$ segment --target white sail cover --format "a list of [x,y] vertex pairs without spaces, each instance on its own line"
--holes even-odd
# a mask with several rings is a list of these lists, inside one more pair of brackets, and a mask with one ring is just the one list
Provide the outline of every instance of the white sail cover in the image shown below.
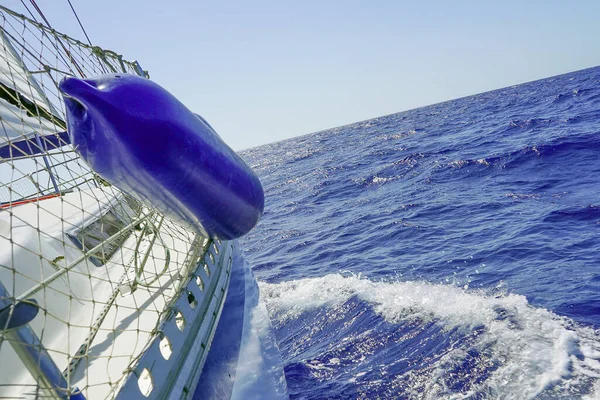
[[25,101],[29,101],[39,108],[49,111],[48,101],[38,89],[39,87],[19,57],[14,47],[10,42],[5,32],[0,29],[0,146],[16,141],[33,138],[36,134],[43,135],[56,133],[60,129],[51,122],[37,115],[33,115],[23,108],[16,105]]

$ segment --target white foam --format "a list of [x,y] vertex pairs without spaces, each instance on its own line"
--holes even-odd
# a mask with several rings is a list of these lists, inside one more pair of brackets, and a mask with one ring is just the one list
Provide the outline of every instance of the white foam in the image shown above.
[[[553,388],[555,392],[560,392],[574,385],[580,385],[584,393],[589,390],[593,392],[600,375],[600,333],[592,329],[579,326],[567,318],[559,316],[545,309],[532,307],[524,296],[513,294],[491,294],[480,291],[472,291],[449,285],[440,285],[421,282],[375,282],[356,276],[345,277],[338,274],[273,284],[260,283],[261,294],[274,318],[278,319],[280,324],[318,307],[339,305],[355,296],[372,304],[374,311],[390,322],[399,323],[412,320],[435,321],[448,329],[457,328],[466,332],[476,327],[484,327],[483,332],[471,346],[482,349],[491,349],[493,358],[500,362],[500,367],[495,370],[483,384],[501,397],[516,398],[534,398],[546,389]],[[464,349],[456,349],[448,352],[436,365],[432,376],[443,375],[449,365],[454,365],[465,357]],[[426,390],[419,393],[430,393],[433,399],[444,393],[445,388],[437,389],[433,388],[434,383],[426,383]]]

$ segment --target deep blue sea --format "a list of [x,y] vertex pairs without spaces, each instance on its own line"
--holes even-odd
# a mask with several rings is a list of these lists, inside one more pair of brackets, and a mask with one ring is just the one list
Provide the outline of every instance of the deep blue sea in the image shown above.
[[241,154],[260,176],[266,191],[265,215],[255,230],[242,240],[243,255],[256,274],[283,359],[288,390],[292,399],[565,399],[600,398],[600,71],[598,67],[390,115],[247,150]]

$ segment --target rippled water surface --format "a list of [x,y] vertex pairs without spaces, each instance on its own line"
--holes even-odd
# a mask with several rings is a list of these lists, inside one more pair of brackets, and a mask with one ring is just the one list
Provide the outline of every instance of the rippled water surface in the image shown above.
[[349,398],[473,399],[512,398],[595,398],[600,396],[600,109],[600,68],[594,68],[361,122],[245,151],[242,155],[260,175],[267,194],[266,212],[257,229],[241,241],[245,256],[258,278],[284,361],[289,394],[294,399]]

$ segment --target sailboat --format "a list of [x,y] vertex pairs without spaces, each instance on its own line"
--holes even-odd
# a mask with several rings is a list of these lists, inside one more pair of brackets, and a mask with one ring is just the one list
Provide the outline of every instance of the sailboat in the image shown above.
[[[159,206],[132,193],[120,189],[88,165],[71,142],[60,83],[67,76],[83,79],[106,74],[129,74],[148,79],[149,75],[137,61],[128,61],[117,53],[83,43],[0,5],[0,220],[0,398],[19,398],[101,399],[110,398],[191,398],[198,395],[198,383],[211,349],[228,294],[229,285],[237,267],[234,252],[236,241],[183,224]],[[220,392],[231,394],[233,389],[218,384]],[[233,344],[233,348],[240,348],[241,333]]]

